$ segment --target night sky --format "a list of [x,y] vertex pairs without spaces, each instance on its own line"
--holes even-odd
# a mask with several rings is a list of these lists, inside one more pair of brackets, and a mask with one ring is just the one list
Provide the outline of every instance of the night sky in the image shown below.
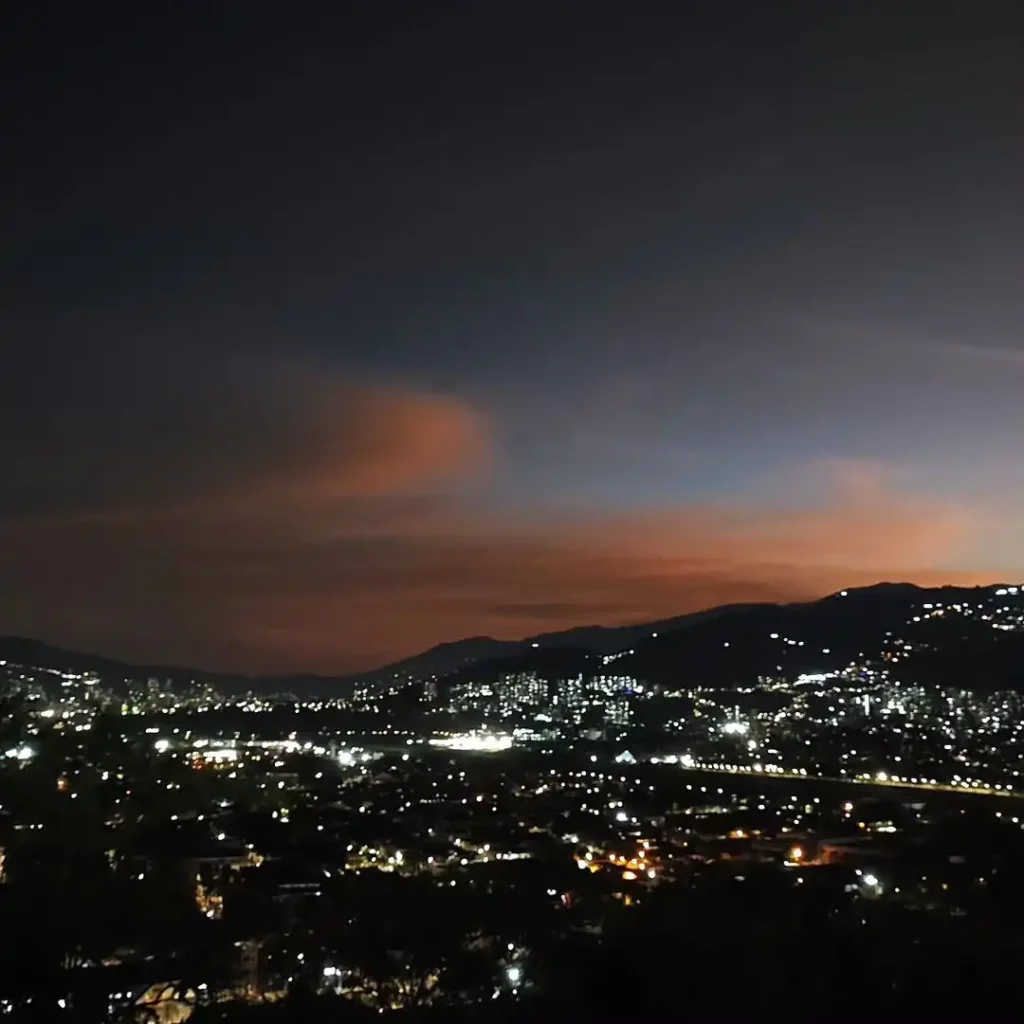
[[0,477],[0,630],[130,659],[249,671],[355,671],[464,635],[522,636],[579,624],[636,622],[736,600],[805,598],[880,579],[987,582],[1024,576],[1024,11],[1001,3],[453,3],[46,3],[5,4],[3,42]]

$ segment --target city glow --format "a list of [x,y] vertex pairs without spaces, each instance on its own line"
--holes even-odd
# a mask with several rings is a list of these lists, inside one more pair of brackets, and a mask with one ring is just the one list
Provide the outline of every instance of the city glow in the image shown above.
[[454,736],[449,738],[431,738],[430,743],[436,746],[457,750],[490,752],[506,750],[512,747],[512,740],[510,736],[491,734],[468,733]]
[[749,731],[749,724],[735,721],[726,723],[722,728],[723,733],[733,735],[746,735]]
[[237,749],[230,747],[204,750],[198,755],[202,760],[213,763],[220,763],[238,760],[238,755]]

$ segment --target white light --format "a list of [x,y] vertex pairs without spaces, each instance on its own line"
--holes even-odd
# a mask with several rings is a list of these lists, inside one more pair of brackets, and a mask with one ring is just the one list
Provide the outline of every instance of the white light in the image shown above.
[[482,735],[472,733],[455,736],[447,739],[431,739],[430,744],[457,750],[474,751],[500,751],[509,749],[512,745],[511,737],[500,735]]
[[155,740],[154,747],[158,752],[166,752],[170,747],[170,740],[165,738]]
[[507,967],[506,974],[508,981],[513,987],[517,987],[521,981],[522,973],[521,968],[515,965]]
[[879,882],[878,877],[872,874],[867,874],[863,876],[863,881],[866,885],[874,887],[874,886],[878,886]]
[[207,750],[201,755],[205,761],[221,762],[238,760],[238,752],[235,748],[227,747]]

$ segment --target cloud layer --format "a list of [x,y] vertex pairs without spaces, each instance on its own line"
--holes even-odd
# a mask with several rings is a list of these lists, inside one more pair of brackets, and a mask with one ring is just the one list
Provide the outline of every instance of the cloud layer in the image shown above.
[[0,464],[6,483],[0,503],[0,628],[129,658],[258,671],[342,671],[370,667],[442,641],[479,633],[517,636],[584,623],[614,624],[667,616],[727,601],[797,599],[883,578],[949,582],[945,567],[970,539],[976,525],[967,511],[898,490],[875,464],[844,462],[814,466],[799,478],[811,488],[791,501],[656,509],[612,516],[589,510],[504,515],[486,501],[487,474],[496,470],[485,418],[455,399],[402,389],[367,387],[326,374],[267,364],[217,365],[182,358],[155,369],[151,363],[108,379],[93,373],[90,384],[4,434],[25,439],[0,445]]

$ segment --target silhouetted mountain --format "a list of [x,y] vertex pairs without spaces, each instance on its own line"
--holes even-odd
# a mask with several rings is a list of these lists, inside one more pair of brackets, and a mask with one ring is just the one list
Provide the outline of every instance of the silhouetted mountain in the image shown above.
[[252,691],[263,693],[287,692],[304,693],[338,692],[338,688],[352,685],[345,677],[291,676],[253,677],[241,674],[219,673],[177,666],[132,664],[100,655],[75,651],[52,645],[36,639],[13,636],[0,636],[0,663],[28,666],[60,672],[95,673],[109,683],[130,681],[139,682],[155,679],[182,692],[197,684],[207,684],[227,695]]
[[75,651],[51,645],[40,640],[15,636],[0,636],[0,661],[60,671],[83,673],[95,673],[134,679],[151,677],[162,678],[179,678],[183,680],[214,678],[213,674],[175,667],[133,665],[100,655]]
[[[1024,687],[1024,633],[994,628],[983,612],[1018,606],[1024,622],[1024,592],[1001,584],[972,588],[921,588],[909,583],[881,583],[802,603],[729,605],[653,622],[616,627],[584,626],[511,641],[478,636],[444,644],[374,671],[350,676],[292,676],[256,677],[213,673],[177,667],[129,665],[106,657],[72,651],[21,637],[0,637],[0,661],[131,679],[155,678],[182,685],[203,681],[228,693],[241,691],[344,694],[358,684],[497,677],[507,672],[532,671],[552,677],[598,670],[603,656],[618,655],[604,671],[671,686],[691,684],[748,685],[759,676],[794,676],[804,672],[839,671],[855,659],[880,657],[886,642],[905,636],[913,650],[901,653],[892,668],[893,677],[951,686]],[[949,605],[960,603],[982,609],[977,615],[919,616],[926,603]]]
[[528,647],[527,641],[500,640],[485,636],[476,636],[455,641],[439,644],[421,653],[369,672],[359,674],[356,678],[362,681],[386,680],[392,678],[426,679],[454,672],[471,663],[504,657]]
[[[1002,585],[974,588],[922,588],[906,583],[885,583],[834,594],[817,601],[782,605],[733,606],[665,622],[605,631],[601,636],[622,645],[617,649],[573,647],[578,656],[572,664],[553,664],[548,652],[556,646],[588,635],[588,629],[553,635],[542,645],[499,658],[474,662],[449,678],[493,679],[507,672],[534,672],[550,678],[599,669],[596,654],[621,654],[602,671],[669,687],[693,685],[749,685],[760,676],[792,678],[805,673],[839,672],[854,661],[879,660],[887,653],[898,653],[889,670],[894,679],[945,686],[1024,689],[1024,632],[994,628],[987,616],[1001,608],[1019,609],[1024,624],[1024,592],[1008,594]],[[927,605],[964,605],[977,614],[921,615]]]
[[593,655],[617,653],[655,633],[668,632],[722,616],[760,607],[776,607],[772,605],[734,604],[705,610],[658,621],[615,627],[591,625],[573,627],[564,631],[540,634],[519,640],[500,640],[484,636],[478,636],[441,644],[421,653],[353,678],[363,682],[386,681],[392,679],[428,680],[461,672],[470,666],[501,659],[525,659],[520,663],[528,665],[531,652],[558,649]]
[[524,650],[506,656],[468,664],[443,678],[442,685],[448,686],[462,681],[495,682],[504,675],[525,672],[535,672],[549,679],[564,679],[599,670],[601,662],[600,655],[582,648],[551,646]]

